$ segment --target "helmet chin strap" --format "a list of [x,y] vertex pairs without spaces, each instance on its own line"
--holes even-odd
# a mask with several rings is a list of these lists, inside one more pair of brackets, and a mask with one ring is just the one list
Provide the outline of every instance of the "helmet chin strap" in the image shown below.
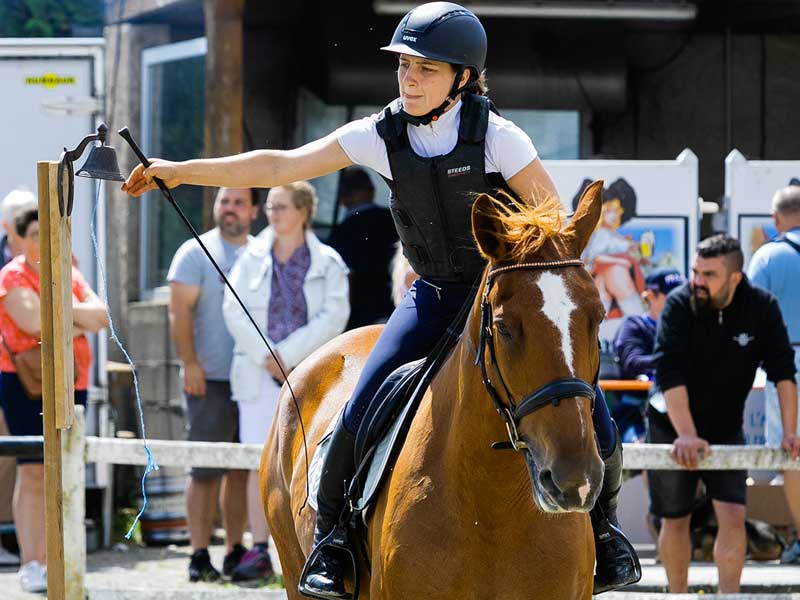
[[402,108],[399,113],[402,119],[413,126],[427,125],[434,121],[437,121],[445,112],[447,108],[464,90],[469,85],[470,81],[463,87],[459,88],[458,83],[461,79],[466,68],[462,66],[457,69],[452,87],[445,100],[441,105],[422,116],[417,116],[411,115]]

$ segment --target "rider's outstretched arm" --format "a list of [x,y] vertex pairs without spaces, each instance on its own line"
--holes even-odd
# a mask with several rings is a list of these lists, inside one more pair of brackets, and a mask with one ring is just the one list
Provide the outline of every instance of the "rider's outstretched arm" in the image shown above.
[[197,159],[180,162],[175,162],[159,159],[151,159],[151,166],[145,169],[142,165],[136,165],[121,189],[137,197],[157,187],[152,178],[157,177],[165,182],[170,188],[183,184],[208,186],[246,188],[257,187],[269,188],[301,180],[315,178],[341,169],[353,164],[338,143],[334,132],[325,137],[293,150],[257,150],[225,157],[208,159]]

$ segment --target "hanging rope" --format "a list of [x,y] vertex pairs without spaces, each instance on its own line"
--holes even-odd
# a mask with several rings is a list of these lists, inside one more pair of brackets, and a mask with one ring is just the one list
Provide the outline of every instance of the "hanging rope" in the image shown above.
[[132,359],[117,334],[109,306],[108,297],[108,286],[104,267],[100,258],[96,232],[96,219],[99,202],[101,181],[97,181],[92,215],[90,227],[90,234],[97,267],[100,275],[101,287],[101,297],[105,305],[109,326],[110,337],[123,354],[131,369],[134,385],[135,394],[144,448],[147,456],[147,464],[141,482],[143,501],[142,506],[125,536],[126,540],[131,538],[136,526],[147,507],[146,479],[149,473],[159,469],[148,446],[137,373]]

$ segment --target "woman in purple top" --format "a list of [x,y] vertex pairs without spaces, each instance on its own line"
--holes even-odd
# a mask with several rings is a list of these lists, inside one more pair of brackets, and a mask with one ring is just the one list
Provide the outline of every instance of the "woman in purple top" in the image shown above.
[[[308,182],[302,181],[271,189],[265,207],[270,224],[242,253],[231,272],[230,280],[260,328],[264,331],[287,373],[313,351],[343,331],[349,318],[348,270],[336,251],[319,241],[310,228],[317,200],[314,188]],[[283,379],[280,369],[230,292],[226,291],[223,307],[225,323],[235,342],[230,378],[232,398],[239,404],[239,436],[242,443],[264,444],[270,429]],[[234,581],[261,578],[271,573],[267,548],[268,531],[258,487],[258,471],[251,471],[248,483],[248,515],[255,545],[233,572]]]

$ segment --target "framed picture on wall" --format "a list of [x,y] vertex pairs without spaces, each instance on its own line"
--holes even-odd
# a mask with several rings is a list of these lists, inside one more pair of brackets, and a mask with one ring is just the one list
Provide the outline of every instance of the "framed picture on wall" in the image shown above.
[[609,221],[597,228],[585,250],[582,257],[596,284],[606,310],[606,318],[601,327],[600,335],[603,348],[610,348],[624,316],[643,313],[647,310],[641,299],[645,279],[652,270],[663,267],[673,267],[685,275],[688,270],[689,240],[688,230],[689,224],[688,217],[680,215],[636,215],[618,226]]
[[767,214],[738,214],[737,236],[740,241],[744,257],[744,264],[746,269],[750,259],[760,246],[774,238],[778,235],[772,216]]
[[600,341],[605,356],[613,355],[613,341],[624,317],[644,314],[647,310],[642,297],[645,279],[652,270],[661,267],[672,267],[686,276],[689,267],[690,251],[697,243],[699,234],[698,193],[698,158],[688,148],[674,160],[646,161],[625,161],[607,160],[545,161],[567,212],[575,212],[584,191],[593,181],[603,180],[602,203],[599,222],[582,256],[586,268],[592,274],[606,312],[606,317],[600,327]]

